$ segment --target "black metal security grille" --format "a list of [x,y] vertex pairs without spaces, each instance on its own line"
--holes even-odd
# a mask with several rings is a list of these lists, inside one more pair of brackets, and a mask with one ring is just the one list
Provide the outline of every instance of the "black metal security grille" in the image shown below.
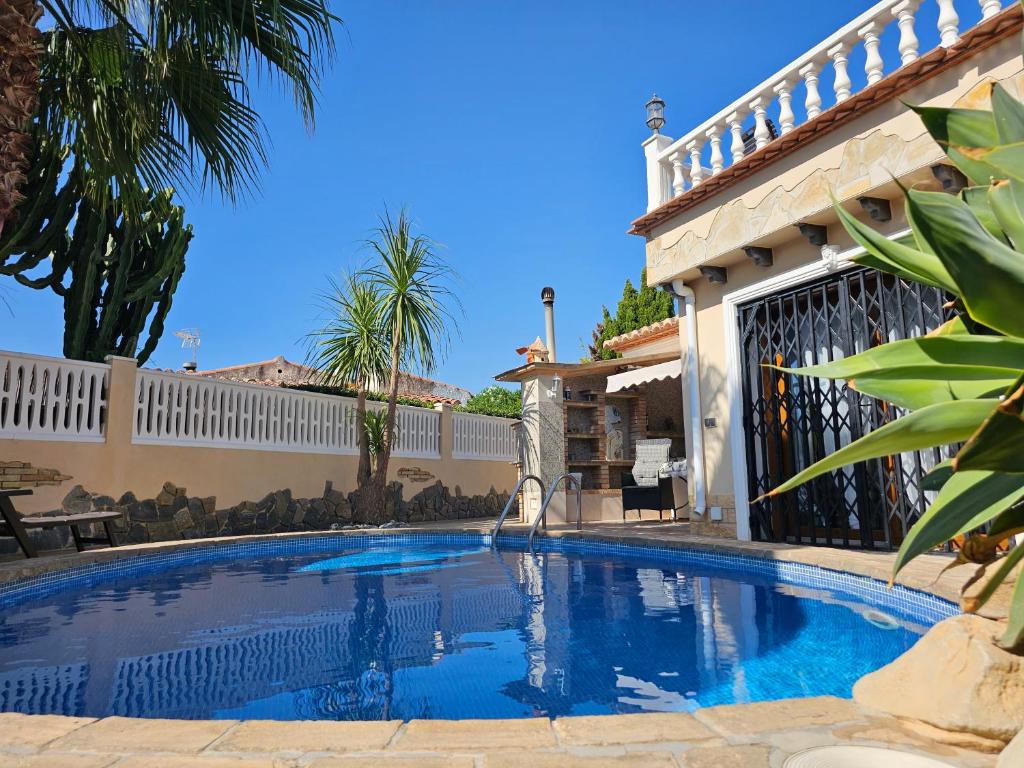
[[932,330],[950,317],[943,292],[870,269],[857,269],[739,306],[739,320],[745,439],[752,534],[755,539],[871,548],[897,546],[925,509],[931,495],[921,490],[921,478],[944,456],[937,450],[886,457],[837,470],[776,498],[759,502],[754,500],[828,454],[901,415],[899,409],[854,391],[845,382],[802,378],[764,366],[800,367],[839,359],[889,341],[918,336]]

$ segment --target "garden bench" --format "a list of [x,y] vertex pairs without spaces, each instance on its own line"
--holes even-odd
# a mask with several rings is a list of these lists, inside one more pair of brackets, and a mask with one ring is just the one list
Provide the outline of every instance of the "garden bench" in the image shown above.
[[[28,537],[28,529],[47,529],[62,526],[69,527],[78,552],[84,551],[87,544],[106,544],[114,548],[117,544],[112,522],[121,516],[121,512],[111,511],[99,511],[80,514],[22,516],[15,509],[10,497],[28,495],[34,492],[30,489],[0,490],[0,514],[4,520],[0,524],[0,536],[14,536],[27,558],[37,557],[38,553]],[[79,526],[91,523],[102,523],[106,535],[101,537],[83,536]]]

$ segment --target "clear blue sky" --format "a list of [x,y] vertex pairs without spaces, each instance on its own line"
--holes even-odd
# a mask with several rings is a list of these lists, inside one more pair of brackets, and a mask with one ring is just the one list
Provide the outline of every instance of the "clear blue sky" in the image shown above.
[[[234,208],[208,196],[184,200],[196,233],[163,339],[149,365],[176,367],[187,357],[170,331],[193,325],[202,329],[201,368],[273,358],[303,359],[303,335],[317,325],[317,296],[328,274],[362,264],[367,254],[359,247],[385,205],[408,207],[424,232],[445,246],[444,255],[458,271],[465,314],[451,352],[434,376],[478,391],[494,374],[519,364],[514,349],[544,334],[540,287],[554,286],[560,359],[577,360],[604,303],[614,308],[626,276],[637,280],[644,256],[643,239],[625,234],[631,220],[644,212],[646,198],[641,142],[648,136],[643,105],[654,90],[668,102],[666,133],[678,137],[870,6],[872,0],[696,1],[532,0],[513,2],[354,0],[333,5],[346,24],[339,31],[339,57],[324,82],[316,133],[308,136],[285,95],[262,93],[259,100],[273,143],[260,197]],[[0,348],[60,355],[63,311],[56,296],[3,283],[14,317],[0,306]],[[887,50],[895,44],[888,29]]]

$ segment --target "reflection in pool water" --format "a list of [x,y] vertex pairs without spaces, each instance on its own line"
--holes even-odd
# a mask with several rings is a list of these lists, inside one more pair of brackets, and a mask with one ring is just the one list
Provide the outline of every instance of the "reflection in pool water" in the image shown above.
[[650,711],[683,711],[715,704],[826,694],[848,696],[856,678],[892,660],[912,644],[924,627],[884,609],[892,620],[881,627],[873,607],[853,597],[775,584],[766,577],[740,570],[716,570],[642,556],[490,550],[477,547],[412,543],[311,554],[283,554],[169,566],[162,570],[117,577],[6,607],[0,613],[0,710],[34,713],[195,718],[349,719],[519,717]]

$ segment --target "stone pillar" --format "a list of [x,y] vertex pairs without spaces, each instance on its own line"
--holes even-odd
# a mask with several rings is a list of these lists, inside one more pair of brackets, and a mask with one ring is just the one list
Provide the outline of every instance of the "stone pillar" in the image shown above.
[[671,177],[666,168],[658,161],[658,157],[666,148],[672,144],[672,138],[659,134],[654,134],[642,143],[645,155],[648,196],[647,210],[652,211],[670,199]]
[[454,448],[453,419],[453,409],[451,405],[446,403],[435,403],[434,409],[440,412],[439,437],[439,444],[440,460],[445,461],[452,460]]
[[126,489],[133,487],[132,478],[128,477],[130,469],[129,458],[132,448],[133,424],[135,416],[135,396],[137,365],[136,359],[112,355],[105,358],[105,362],[111,365],[107,396],[107,411],[102,476],[106,481],[96,487]]
[[[561,389],[554,391],[553,375],[549,374],[541,374],[521,381],[523,404],[522,431],[522,475],[534,474],[541,478],[546,489],[554,479],[566,471],[564,446],[565,434]],[[539,512],[543,499],[542,494],[536,483],[530,482],[523,488],[524,519],[531,522]],[[565,520],[565,492],[560,490],[553,500],[548,512],[548,523],[560,522]]]

